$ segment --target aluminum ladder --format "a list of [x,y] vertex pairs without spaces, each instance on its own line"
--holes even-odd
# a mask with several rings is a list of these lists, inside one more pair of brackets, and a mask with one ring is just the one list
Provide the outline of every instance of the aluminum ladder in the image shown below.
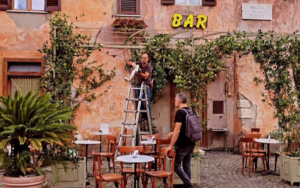
[[[140,143],[142,134],[143,135],[147,135],[152,134],[152,130],[150,113],[149,109],[148,102],[147,90],[149,86],[148,86],[143,82],[140,88],[136,87],[131,84],[129,89],[128,92],[128,98],[126,98],[126,104],[124,114],[124,120],[122,123],[122,127],[118,146],[122,146],[123,144],[123,138],[126,137],[132,138],[132,146],[136,146],[137,142],[137,134],[139,138],[138,141],[138,146]],[[148,131],[146,132],[142,132],[140,127],[139,124],[139,117],[141,113],[147,113],[147,119]],[[134,126],[134,130],[133,135],[129,135],[129,134],[125,135],[124,133],[126,128],[130,127],[128,126]],[[132,114],[133,112],[135,115],[135,121],[133,122],[128,122],[128,114]],[[129,106],[129,102],[135,102],[135,109],[137,110],[128,110]],[[138,98],[135,98],[135,90],[140,90]],[[146,110],[141,110],[141,106],[144,101],[146,108]],[[143,100],[142,96],[144,92],[145,97]],[[130,97],[133,92],[134,97]],[[116,155],[118,152],[117,150]]]

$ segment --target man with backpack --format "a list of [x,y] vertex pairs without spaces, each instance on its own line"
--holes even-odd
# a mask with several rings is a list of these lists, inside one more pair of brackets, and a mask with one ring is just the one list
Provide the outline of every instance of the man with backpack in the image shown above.
[[[187,96],[183,93],[177,93],[175,100],[175,107],[178,109],[176,113],[175,120],[175,125],[174,132],[168,133],[167,139],[172,138],[170,145],[165,149],[165,154],[175,146],[176,157],[175,158],[175,165],[174,169],[176,173],[180,178],[183,182],[185,188],[195,188],[191,182],[191,160],[193,151],[195,146],[195,142],[201,139],[201,125],[199,116],[192,111],[187,105]],[[183,168],[184,169],[180,168],[182,163]]]

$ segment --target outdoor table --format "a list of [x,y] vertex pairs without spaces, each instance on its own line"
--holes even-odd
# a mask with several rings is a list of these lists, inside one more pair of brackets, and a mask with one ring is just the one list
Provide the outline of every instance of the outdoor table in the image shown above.
[[227,143],[227,139],[229,131],[229,129],[227,128],[210,128],[211,139],[210,150],[212,150],[212,147],[213,139],[216,133],[224,133],[224,147],[226,150],[227,153],[227,147],[228,147]]
[[100,136],[100,143],[101,141],[100,146],[100,154],[102,151],[102,143],[101,145],[102,141],[102,136],[110,135],[113,133],[107,132],[109,133],[97,132],[93,132],[89,133],[92,135],[96,135]]
[[[89,176],[88,173],[88,168],[87,163],[88,159],[87,161],[88,157],[88,146],[90,145],[94,145],[102,143],[100,141],[86,140],[82,140],[80,141],[75,141],[75,144],[84,145],[86,146],[86,170],[87,176]],[[87,182],[87,185],[89,185],[89,182]]]
[[124,155],[117,157],[117,161],[120,161],[126,163],[133,163],[134,165],[134,188],[139,187],[139,182],[136,181],[140,179],[139,178],[137,175],[137,164],[140,163],[146,163],[154,161],[154,158],[150,156],[144,155],[137,155],[136,159],[135,157],[134,159],[133,155]]
[[259,139],[255,139],[254,141],[258,143],[265,144],[267,144],[267,168],[268,174],[274,174],[271,170],[270,172],[269,160],[270,144],[279,144],[279,141],[274,139],[265,139],[261,138]]
[[[140,144],[150,145],[154,145],[154,153],[152,154],[157,155],[157,149],[156,140],[150,141],[152,140],[145,140],[140,142],[142,143]],[[157,171],[157,160],[154,160],[154,170]]]

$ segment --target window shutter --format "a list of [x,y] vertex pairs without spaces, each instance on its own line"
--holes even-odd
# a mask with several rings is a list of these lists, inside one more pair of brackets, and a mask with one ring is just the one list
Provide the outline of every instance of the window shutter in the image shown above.
[[216,6],[217,4],[217,0],[202,0],[202,5],[205,6]]
[[0,0],[0,10],[10,10],[11,8],[11,0]]
[[174,5],[175,4],[175,0],[161,0],[161,4],[164,5]]
[[213,101],[213,114],[223,114],[224,112],[224,105],[223,101]]
[[119,14],[130,15],[140,15],[140,0],[118,0],[118,12]]
[[61,0],[45,0],[45,11],[60,11],[61,9]]

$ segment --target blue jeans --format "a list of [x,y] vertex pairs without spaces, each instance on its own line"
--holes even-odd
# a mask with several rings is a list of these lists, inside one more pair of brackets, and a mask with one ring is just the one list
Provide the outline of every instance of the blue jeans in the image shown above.
[[[183,181],[184,185],[185,188],[194,188],[194,187],[190,180],[191,180],[191,163],[192,153],[194,149],[195,146],[186,146],[184,147],[175,147],[176,156],[175,159],[174,170],[181,180]],[[181,165],[181,163],[183,168],[182,170]]]
[[[151,92],[149,87],[147,90],[148,105],[150,116],[151,119],[151,109],[150,96]],[[138,98],[139,98],[140,92],[140,90],[135,90],[135,97]],[[146,120],[147,119],[147,115],[146,113],[142,113],[142,118],[143,116]],[[143,91],[142,98],[143,99],[145,99],[145,95]],[[146,109],[144,108],[143,108],[143,104],[141,108],[142,109]],[[142,86],[138,86],[136,87],[140,87]]]

